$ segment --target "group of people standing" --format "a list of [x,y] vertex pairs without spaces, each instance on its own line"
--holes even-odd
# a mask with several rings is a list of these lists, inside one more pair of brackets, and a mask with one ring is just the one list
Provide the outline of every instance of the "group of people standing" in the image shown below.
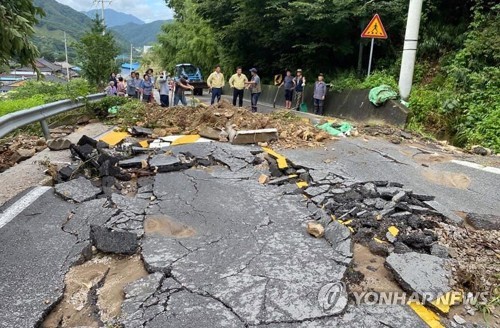
[[[184,91],[195,89],[189,82],[187,76],[182,75],[175,79],[171,77],[166,71],[161,72],[158,77],[154,78],[153,69],[148,69],[141,79],[139,72],[132,72],[125,85],[123,77],[111,74],[106,91],[108,95],[127,96],[149,103],[154,102],[153,91],[156,86],[160,95],[160,103],[162,107],[169,107],[169,94],[173,90],[173,105],[177,106],[181,102],[185,107],[187,103]],[[250,80],[243,72],[242,67],[237,67],[236,72],[229,78],[229,85],[233,90],[233,106],[243,107],[243,98],[245,89],[250,90],[251,96],[251,112],[257,112],[257,104],[262,92],[261,80],[255,68],[250,69]],[[294,109],[299,110],[301,105],[304,101],[304,91],[306,80],[301,69],[297,69],[296,76],[292,76],[291,70],[286,70],[286,74],[280,86],[284,86],[285,92],[285,107],[290,110],[295,102]],[[217,65],[206,81],[211,93],[211,105],[220,101],[225,83],[224,75],[221,71],[221,66]],[[324,103],[327,91],[327,86],[324,81],[323,73],[319,75],[314,87],[314,113],[322,116],[324,112]]]
[[[304,88],[306,84],[306,80],[302,73],[302,69],[297,69],[295,78],[292,74],[291,70],[286,69],[286,74],[280,87],[284,86],[285,92],[285,107],[288,109],[292,109],[292,104],[295,103],[294,109],[299,110],[301,104],[304,100]],[[314,113],[322,116],[324,112],[324,103],[327,91],[327,86],[324,81],[324,77],[322,73],[320,73],[314,87],[314,92],[313,96],[314,102]]]
[[[236,72],[230,77],[229,82],[230,87],[233,89],[233,106],[236,106],[237,102],[239,107],[243,107],[243,102],[244,90],[247,89],[251,91],[251,104],[252,112],[257,112],[257,104],[262,91],[260,78],[257,73],[257,69],[254,68],[250,69],[251,76],[250,81],[246,75],[242,73],[242,67],[237,67]],[[207,80],[207,84],[211,92],[211,105],[215,103],[215,100],[220,101],[223,87],[225,86],[225,80],[220,65],[217,65],[213,73],[211,73]]]
[[149,103],[154,103],[154,88],[158,89],[160,97],[160,105],[163,107],[169,107],[169,95],[172,90],[174,93],[174,106],[180,102],[186,106],[187,102],[185,95],[185,91],[195,89],[188,82],[187,76],[182,76],[175,80],[165,71],[162,72],[155,78],[153,69],[149,68],[141,79],[140,72],[132,72],[126,82],[126,84],[121,76],[117,78],[115,73],[110,74],[109,83],[105,90],[108,96],[127,96],[131,98],[140,99],[144,102]]

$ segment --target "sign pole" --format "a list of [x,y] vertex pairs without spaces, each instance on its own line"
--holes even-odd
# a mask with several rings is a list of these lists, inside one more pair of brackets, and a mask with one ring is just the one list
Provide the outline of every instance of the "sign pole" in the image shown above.
[[362,38],[371,38],[371,44],[369,60],[368,73],[369,77],[371,73],[372,63],[373,58],[374,42],[375,38],[382,39],[387,39],[387,34],[381,20],[379,15],[375,14],[371,21],[369,23],[364,30],[361,35]]
[[370,76],[371,72],[372,60],[374,45],[374,40],[376,39],[372,38],[371,41],[370,55],[369,58],[368,72],[367,76]]

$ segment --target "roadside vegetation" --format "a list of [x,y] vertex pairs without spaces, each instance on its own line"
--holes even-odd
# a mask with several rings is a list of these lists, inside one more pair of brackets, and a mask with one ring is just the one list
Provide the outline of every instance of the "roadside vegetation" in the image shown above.
[[8,93],[0,99],[0,116],[13,112],[56,101],[66,99],[74,99],[81,96],[85,96],[96,91],[86,80],[80,79],[73,79],[69,83],[64,84],[41,81],[28,81],[22,86]]

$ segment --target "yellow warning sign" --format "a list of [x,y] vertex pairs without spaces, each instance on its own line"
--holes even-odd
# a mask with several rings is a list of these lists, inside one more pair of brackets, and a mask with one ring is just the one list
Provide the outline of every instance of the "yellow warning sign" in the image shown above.
[[362,38],[376,38],[387,39],[387,34],[381,20],[379,15],[375,13],[375,15],[365,29],[361,35]]

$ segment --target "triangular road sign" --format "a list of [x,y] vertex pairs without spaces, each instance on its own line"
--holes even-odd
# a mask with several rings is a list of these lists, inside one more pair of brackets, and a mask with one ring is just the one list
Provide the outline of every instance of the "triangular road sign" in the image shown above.
[[376,38],[387,39],[387,34],[381,20],[379,15],[375,13],[375,15],[365,29],[361,35],[362,38]]

